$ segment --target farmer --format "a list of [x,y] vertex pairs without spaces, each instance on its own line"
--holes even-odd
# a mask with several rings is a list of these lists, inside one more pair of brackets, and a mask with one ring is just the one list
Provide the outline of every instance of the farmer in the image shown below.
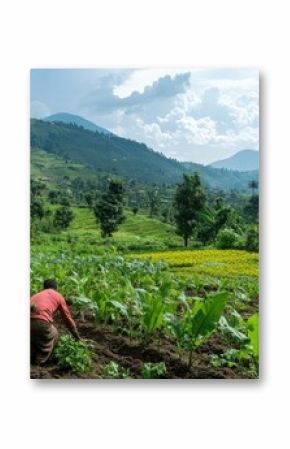
[[58,332],[53,323],[53,314],[59,309],[67,327],[75,338],[79,340],[80,338],[76,325],[72,317],[65,300],[61,294],[57,292],[57,285],[56,281],[52,279],[44,280],[43,289],[42,291],[32,296],[30,301],[31,315],[31,363],[44,364],[49,358],[58,339]]

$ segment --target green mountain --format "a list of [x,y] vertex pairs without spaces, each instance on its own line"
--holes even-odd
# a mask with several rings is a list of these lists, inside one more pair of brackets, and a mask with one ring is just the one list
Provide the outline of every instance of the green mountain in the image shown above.
[[68,165],[79,164],[91,172],[101,172],[114,174],[126,178],[134,179],[142,183],[151,184],[174,184],[181,180],[183,173],[196,171],[200,173],[204,184],[210,187],[226,190],[233,189],[246,190],[248,186],[248,180],[257,179],[258,172],[245,173],[231,172],[227,170],[221,170],[192,163],[180,163],[148,148],[145,144],[140,143],[111,134],[106,134],[91,131],[72,123],[53,122],[31,119],[31,144],[32,152],[42,150],[48,154],[54,155],[66,161]]
[[214,189],[231,190],[231,189],[240,190],[247,190],[249,181],[256,180],[258,181],[259,175],[258,170],[243,172],[225,169],[224,168],[218,169],[214,168],[210,166],[205,166],[198,164],[190,162],[185,162],[181,164],[183,165],[187,172],[191,172],[195,171],[199,172],[204,183]]
[[242,150],[230,157],[225,159],[214,162],[209,166],[216,168],[224,168],[229,170],[233,170],[243,172],[254,170],[259,170],[259,152],[252,150]]
[[110,131],[106,130],[106,129],[99,126],[92,122],[87,120],[80,116],[68,113],[58,113],[51,115],[42,119],[45,121],[56,123],[60,122],[68,124],[74,124],[83,128],[94,132],[96,131],[100,133],[107,134],[111,134]]

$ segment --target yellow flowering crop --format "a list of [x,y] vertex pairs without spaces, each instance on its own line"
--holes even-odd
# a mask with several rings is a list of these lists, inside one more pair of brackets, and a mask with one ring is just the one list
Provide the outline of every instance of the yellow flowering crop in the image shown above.
[[145,259],[148,258],[154,261],[162,260],[169,264],[173,271],[176,271],[184,273],[191,273],[195,272],[201,274],[213,276],[258,276],[259,272],[258,260],[258,254],[240,250],[222,250],[215,249],[211,250],[193,250],[175,251],[155,252],[138,254],[134,254],[129,257]]

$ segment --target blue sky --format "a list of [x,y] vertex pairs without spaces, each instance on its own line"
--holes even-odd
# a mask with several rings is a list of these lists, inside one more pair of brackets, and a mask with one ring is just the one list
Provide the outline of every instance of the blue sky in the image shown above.
[[231,155],[242,149],[259,149],[259,71],[252,69],[161,69],[32,69],[31,74],[31,117],[41,118],[57,112],[67,112],[79,115],[121,136],[144,142],[150,147],[171,157],[184,161],[192,161],[206,164]]

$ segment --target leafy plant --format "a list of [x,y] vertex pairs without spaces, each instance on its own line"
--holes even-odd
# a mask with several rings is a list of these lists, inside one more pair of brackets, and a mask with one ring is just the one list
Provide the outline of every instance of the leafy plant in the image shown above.
[[67,368],[77,374],[81,374],[85,373],[89,371],[91,366],[91,351],[87,342],[83,341],[78,341],[69,335],[65,335],[60,337],[58,345],[55,349],[54,354],[57,360],[58,365],[62,368]]
[[232,348],[228,349],[223,353],[219,355],[215,354],[210,355],[210,363],[213,367],[217,368],[221,367],[226,366],[230,368],[235,367],[244,362],[250,361],[251,359],[251,353],[246,349],[248,348],[238,349],[237,349]]
[[103,378],[108,379],[128,379],[132,378],[129,375],[129,371],[115,362],[112,361],[106,365],[105,364],[102,368],[102,374]]
[[240,237],[234,230],[230,229],[222,229],[218,232],[217,236],[217,240],[216,242],[217,248],[222,249],[228,249],[235,248],[239,247]]
[[248,335],[252,349],[254,357],[258,360],[259,354],[259,315],[256,313],[249,318],[247,322],[248,331]]
[[165,374],[166,372],[166,366],[164,362],[161,362],[157,363],[144,363],[143,367],[142,376],[145,379],[155,379]]
[[224,311],[228,298],[228,293],[219,293],[210,297],[204,301],[196,301],[195,305],[190,309],[186,310],[182,318],[180,319],[174,317],[170,327],[177,341],[178,346],[187,350],[188,354],[188,368],[192,367],[193,356],[194,350],[203,343],[205,339],[209,337],[213,331],[217,328],[218,323],[221,316]]

